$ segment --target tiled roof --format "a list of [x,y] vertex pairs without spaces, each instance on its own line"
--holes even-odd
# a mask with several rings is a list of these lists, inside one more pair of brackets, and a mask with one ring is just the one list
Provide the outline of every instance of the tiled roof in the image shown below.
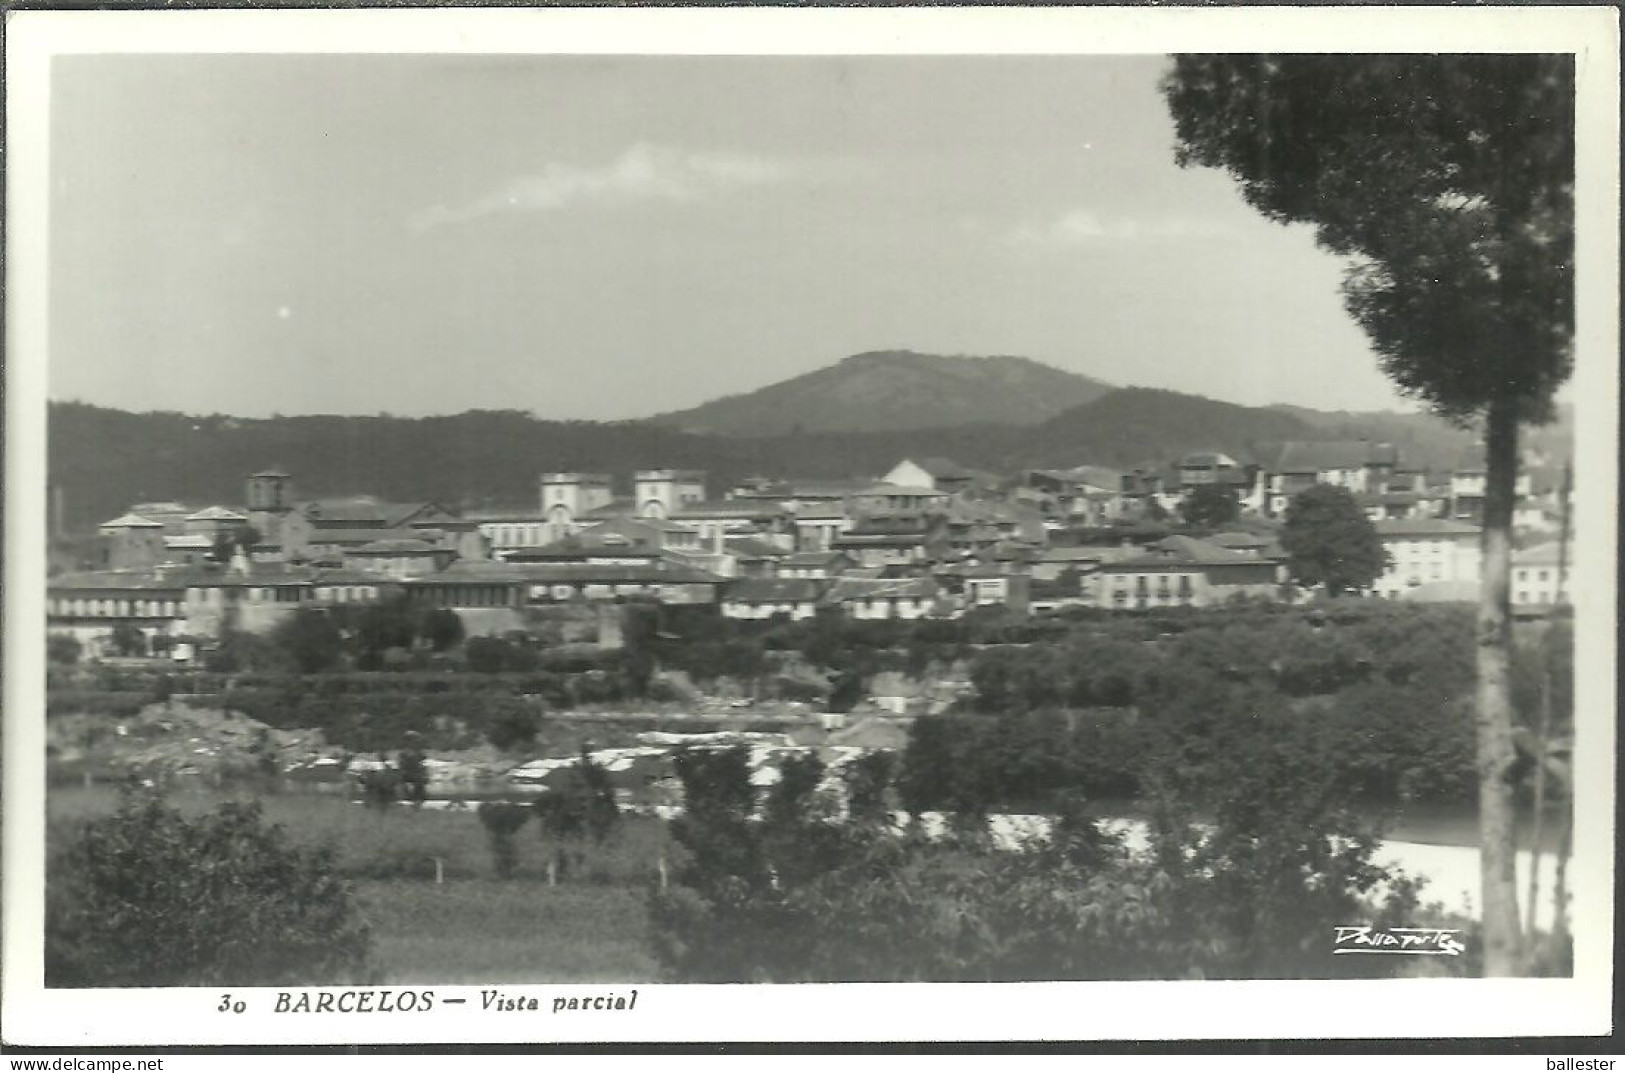
[[1237,465],[1236,460],[1227,455],[1217,451],[1198,451],[1185,454],[1179,459],[1179,467],[1184,468],[1231,466]]
[[148,591],[158,590],[179,591],[186,587],[185,575],[178,572],[161,572],[149,570],[113,570],[80,572],[58,575],[47,580],[47,590],[52,591]]
[[414,580],[413,585],[508,581],[519,582],[629,583],[638,582],[661,583],[722,583],[726,579],[712,573],[659,560],[638,565],[605,565],[585,563],[497,563],[465,560],[454,563],[445,570],[430,577]]
[[793,515],[797,520],[818,521],[826,521],[843,519],[848,516],[846,508],[841,502],[831,503],[802,504],[794,509]]
[[1478,526],[1446,519],[1421,518],[1417,519],[1391,519],[1379,520],[1373,523],[1380,537],[1450,536],[1476,536],[1481,532]]
[[534,506],[517,506],[510,508],[494,507],[469,510],[463,513],[463,519],[480,523],[503,522],[519,523],[524,522],[540,523],[547,520],[543,514],[537,512]]
[[1275,543],[1275,538],[1271,536],[1245,532],[1221,532],[1207,538],[1208,542],[1223,548],[1258,548],[1267,547]]
[[246,516],[221,506],[210,506],[186,516],[186,521],[235,521],[247,522]]
[[941,497],[946,497],[947,493],[931,488],[920,486],[895,485],[882,482],[869,486],[856,494],[868,497],[885,496]]
[[1036,561],[1045,563],[1066,562],[1094,562],[1103,561],[1111,557],[1111,549],[1096,547],[1047,547],[1037,552]]
[[397,580],[385,574],[362,570],[325,568],[314,570],[311,579],[314,585],[387,585],[400,584]]
[[315,529],[309,534],[308,543],[312,545],[359,546],[387,540],[421,540],[423,531],[411,529],[392,529],[381,527],[367,528],[352,528]]
[[726,551],[738,557],[768,559],[785,559],[791,554],[778,546],[753,537],[726,537],[724,544]]
[[[1513,556],[1513,565],[1524,566],[1558,566],[1560,546],[1558,541],[1550,541],[1515,552]],[[1572,568],[1574,561],[1573,550],[1571,546],[1567,559],[1567,565]]]
[[311,519],[331,522],[354,521],[382,521],[385,516],[384,504],[371,496],[348,496],[316,499],[297,503],[297,509]]
[[904,598],[929,599],[936,594],[935,583],[929,578],[904,578],[892,579],[843,577],[832,582],[823,597],[825,603],[839,603],[851,600],[881,598]]
[[1256,564],[1269,561],[1230,550],[1205,541],[1183,536],[1171,536],[1150,544],[1146,553],[1103,564],[1101,568],[1103,572],[1120,572],[1159,568],[1190,568],[1213,566]]
[[843,553],[833,550],[825,551],[806,551],[789,554],[782,561],[782,565],[788,567],[801,567],[824,566],[847,558]]
[[736,517],[751,518],[774,517],[786,513],[776,502],[756,499],[725,499],[683,503],[671,511],[671,517],[675,519],[717,517]]
[[1275,468],[1278,473],[1305,473],[1336,469],[1355,469],[1370,465],[1382,464],[1393,465],[1398,461],[1398,450],[1391,444],[1360,440],[1339,441],[1288,441],[1282,445]]
[[98,527],[104,529],[115,528],[163,528],[163,524],[133,513],[129,513],[102,524]]
[[761,579],[740,579],[727,584],[723,598],[727,601],[753,603],[795,603],[816,601],[822,593],[825,583],[814,579],[794,578],[765,578]]
[[451,549],[438,548],[434,545],[422,540],[407,538],[379,540],[351,549],[349,554],[376,554],[383,555],[449,553]]

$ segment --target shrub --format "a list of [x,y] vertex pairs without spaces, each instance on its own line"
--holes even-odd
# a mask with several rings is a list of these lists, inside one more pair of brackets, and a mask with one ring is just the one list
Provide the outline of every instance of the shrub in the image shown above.
[[52,987],[254,986],[366,982],[371,979],[369,931],[351,902],[349,890],[335,878],[331,848],[307,849],[295,845],[279,827],[265,824],[257,804],[226,803],[214,815],[190,819],[158,798],[130,796],[112,816],[88,822],[52,860],[47,883],[46,932],[46,985]]
[[68,634],[53,634],[48,636],[46,645],[47,657],[50,662],[70,666],[77,664],[82,654],[82,645],[76,637]]
[[517,872],[518,858],[516,834],[529,818],[530,812],[523,806],[511,803],[487,801],[481,804],[476,812],[487,833],[493,857],[494,867],[498,878],[510,878]]
[[487,738],[495,748],[505,751],[525,748],[533,745],[541,726],[541,717],[538,711],[522,703],[511,703],[503,706],[489,724],[486,732]]

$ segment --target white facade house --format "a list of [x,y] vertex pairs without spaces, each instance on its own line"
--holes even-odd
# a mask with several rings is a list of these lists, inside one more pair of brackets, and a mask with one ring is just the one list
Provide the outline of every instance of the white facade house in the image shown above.
[[1451,520],[1422,518],[1378,521],[1374,525],[1390,558],[1390,566],[1372,587],[1373,594],[1386,598],[1397,598],[1421,586],[1442,583],[1477,583],[1481,576],[1480,529],[1476,526]]
[[1535,606],[1550,605],[1569,600],[1569,577],[1573,569],[1573,550],[1571,546],[1565,561],[1560,564],[1560,544],[1554,541],[1525,549],[1514,553],[1511,574],[1511,599],[1515,606]]

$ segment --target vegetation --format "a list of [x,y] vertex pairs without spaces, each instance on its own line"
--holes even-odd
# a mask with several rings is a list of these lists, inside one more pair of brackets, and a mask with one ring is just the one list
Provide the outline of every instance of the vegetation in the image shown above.
[[83,646],[76,637],[66,634],[52,634],[47,637],[46,648],[48,662],[71,666],[77,664],[82,654]]
[[[1325,767],[1301,768],[1299,751],[1264,748],[1256,765],[1225,772],[1232,780],[1164,786],[1151,854],[1129,854],[1119,839],[1086,816],[1075,795],[1060,798],[1049,833],[1018,846],[999,846],[973,820],[945,839],[865,821],[836,823],[817,807],[814,768],[797,769],[773,788],[758,820],[742,749],[695,754],[679,766],[689,808],[671,827],[688,856],[673,888],[650,896],[655,953],[676,979],[683,982],[966,981],[1215,977],[1310,977],[1395,971],[1392,965],[1353,965],[1329,955],[1326,938],[1335,924],[1355,918],[1396,923],[1420,918],[1416,885],[1371,863],[1375,839],[1336,805]],[[1197,807],[1217,818],[1204,834],[1190,822]],[[1252,732],[1261,746],[1286,724]]]
[[1240,506],[1234,491],[1222,485],[1203,485],[1197,487],[1185,497],[1180,506],[1181,514],[1186,523],[1192,526],[1208,529],[1218,529],[1236,520],[1240,512]]
[[[233,502],[242,495],[242,476],[263,466],[267,457],[281,458],[309,495],[331,495],[363,488],[397,501],[529,503],[534,496],[534,458],[555,458],[560,466],[629,473],[655,458],[706,471],[717,488],[762,471],[834,478],[881,474],[905,457],[946,456],[964,465],[1006,472],[1031,466],[1068,466],[1085,456],[1103,465],[1130,467],[1148,458],[1174,457],[1195,443],[1251,460],[1282,440],[1353,438],[1406,442],[1407,458],[1419,465],[1446,466],[1472,439],[1427,416],[1354,415],[1334,420],[1325,414],[1236,406],[1180,393],[1126,387],[1034,426],[981,424],[897,431],[841,433],[794,430],[794,415],[775,424],[775,434],[748,439],[695,435],[647,422],[547,422],[517,411],[477,411],[444,417],[320,416],[254,419],[172,413],[132,413],[75,402],[51,402],[48,426],[52,479],[66,488],[72,526],[94,525],[127,510],[130,487],[202,501]],[[196,459],[183,490],[153,463],[178,451]],[[409,461],[428,456],[443,462],[430,471]]]
[[299,847],[278,827],[265,824],[257,805],[226,803],[212,817],[190,818],[157,797],[130,797],[110,816],[88,821],[69,843],[56,846],[47,881],[46,986],[55,987],[262,985],[361,982],[371,978],[368,930],[353,906],[349,890],[336,878],[332,851]]
[[1486,466],[1476,705],[1487,972],[1505,976],[1524,968],[1514,869],[1512,647],[1509,578],[1520,425],[1553,417],[1553,395],[1573,369],[1574,57],[1556,55],[1192,56],[1179,58],[1164,87],[1176,124],[1180,163],[1218,167],[1235,176],[1247,201],[1274,221],[1311,223],[1323,248],[1350,260],[1343,291],[1349,312],[1370,337],[1385,371],[1401,389],[1456,422],[1482,421]]
[[1305,588],[1320,588],[1333,599],[1347,592],[1357,592],[1372,585],[1388,567],[1389,558],[1374,527],[1347,489],[1318,483],[1294,496],[1288,505],[1279,537],[1293,581]]

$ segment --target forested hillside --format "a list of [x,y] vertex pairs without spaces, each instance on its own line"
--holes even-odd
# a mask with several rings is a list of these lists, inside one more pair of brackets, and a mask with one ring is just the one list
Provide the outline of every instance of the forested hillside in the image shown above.
[[[238,503],[246,475],[273,465],[291,472],[300,496],[370,493],[397,500],[431,499],[466,508],[531,505],[541,471],[577,469],[608,472],[625,482],[636,468],[675,466],[707,470],[715,494],[745,476],[874,477],[905,457],[940,456],[974,467],[1011,474],[1023,467],[1092,464],[1124,468],[1155,461],[1170,462],[1187,450],[1221,449],[1244,461],[1270,462],[1275,445],[1285,439],[1390,438],[1399,443],[1408,463],[1448,467],[1472,449],[1473,436],[1430,418],[1327,414],[1324,424],[1304,419],[1310,412],[1244,407],[1173,392],[1133,388],[1117,390],[1032,426],[986,424],[879,432],[795,432],[749,437],[695,434],[647,421],[610,423],[543,421],[519,411],[478,411],[423,418],[327,415],[252,419],[159,412],[138,414],[73,402],[52,403],[48,414],[51,481],[62,489],[68,527],[83,528],[114,517],[134,502],[172,499],[195,504]],[[1403,440],[1399,420],[1428,431]]]

